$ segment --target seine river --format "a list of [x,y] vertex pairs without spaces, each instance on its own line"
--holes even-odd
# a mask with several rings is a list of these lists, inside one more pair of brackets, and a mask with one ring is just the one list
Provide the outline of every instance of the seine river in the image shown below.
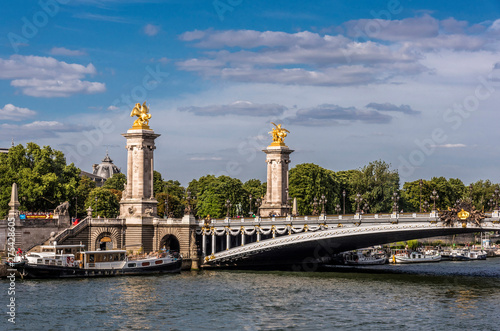
[[[224,329],[229,330],[330,330],[335,329],[370,330],[393,329],[444,330],[460,329],[467,330],[498,330],[500,323],[500,257],[483,261],[459,262],[445,262],[405,266],[386,265],[367,270],[342,269],[330,272],[285,272],[217,271],[185,272],[175,275],[69,280],[16,281],[16,325],[9,323],[5,312],[0,329],[25,330],[214,330]],[[8,282],[4,280],[0,282],[2,306],[6,312]]]

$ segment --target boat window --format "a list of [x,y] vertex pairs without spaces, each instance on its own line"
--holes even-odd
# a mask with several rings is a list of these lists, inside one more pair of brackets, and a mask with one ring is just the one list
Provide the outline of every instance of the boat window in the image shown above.
[[136,263],[128,263],[128,267],[133,268],[131,267],[136,267]]
[[42,263],[43,260],[41,259],[37,259],[37,263]]
[[94,254],[90,254],[89,257],[89,262],[94,262],[95,258],[94,259]]
[[144,262],[143,261],[142,266],[148,266],[151,264],[148,262]]
[[126,254],[122,253],[120,255],[120,261],[126,260],[125,259],[125,255]]
[[109,257],[109,261],[114,261],[115,259],[113,254],[110,254]]
[[156,265],[161,264],[164,262],[161,260],[156,260],[155,263]]
[[103,255],[102,258],[103,261],[107,261],[107,255]]

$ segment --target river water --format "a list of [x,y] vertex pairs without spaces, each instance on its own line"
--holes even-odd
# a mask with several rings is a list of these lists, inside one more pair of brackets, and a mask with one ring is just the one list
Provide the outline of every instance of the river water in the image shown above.
[[[451,262],[411,265],[390,265],[353,269],[340,268],[326,272],[218,271],[184,272],[174,275],[88,279],[38,280],[16,281],[16,325],[7,322],[8,316],[4,313],[0,329],[27,330],[135,330],[143,329],[162,330],[330,330],[334,329],[357,330],[389,329],[444,330],[460,329],[498,330],[500,325],[500,258],[492,258],[485,261]],[[0,284],[2,306],[4,311],[9,299],[7,293],[9,283],[3,279]]]

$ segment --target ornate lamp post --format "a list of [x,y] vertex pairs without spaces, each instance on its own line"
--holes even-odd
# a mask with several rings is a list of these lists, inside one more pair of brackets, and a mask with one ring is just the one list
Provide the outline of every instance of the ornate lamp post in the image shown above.
[[422,195],[421,193],[423,184],[423,180],[421,179],[420,178],[419,185],[419,211],[421,214],[422,210],[422,201],[421,199]]
[[362,213],[368,213],[369,209],[369,206],[368,202],[365,202],[362,210]]
[[190,215],[192,211],[191,208],[191,192],[189,190],[186,192],[186,196],[187,204],[184,211],[185,215]]
[[397,192],[394,192],[392,197],[391,198],[393,201],[393,213],[399,213],[398,207],[398,203],[400,198]]
[[327,200],[324,194],[321,195],[323,196],[321,196],[319,201],[322,205],[322,209],[321,214],[324,215],[326,214],[325,209],[325,205],[327,201]]
[[318,200],[315,196],[313,199],[313,202],[311,203],[313,207],[313,210],[312,215],[314,216],[318,215],[318,209],[317,211],[318,202],[317,202]]
[[345,214],[345,202],[346,192],[344,189],[342,193],[343,199],[343,214]]
[[469,194],[471,202],[472,204],[473,202],[473,185],[472,182],[469,186]]
[[255,201],[255,205],[257,209],[257,214],[260,215],[259,211],[260,205],[261,207],[262,200],[261,198],[257,198]]
[[360,209],[360,204],[363,200],[363,198],[362,198],[360,193],[357,193],[356,196],[355,201],[357,205],[356,212],[356,214],[359,214],[361,212]]
[[433,211],[437,210],[436,209],[436,201],[439,197],[439,196],[436,191],[435,188],[432,193],[430,198],[433,200]]
[[424,201],[423,206],[425,212],[427,212],[429,207],[429,205],[428,201]]
[[253,195],[249,194],[249,216],[252,216],[253,212],[252,211],[252,196]]
[[[77,218],[78,204],[77,205],[78,197],[79,196],[76,196],[74,197],[75,201],[75,221]],[[23,198],[25,198],[24,196]]]
[[493,210],[498,210],[498,200],[500,197],[500,192],[498,188],[497,187],[492,195],[492,198],[494,203],[493,208]]
[[227,207],[227,211],[226,218],[228,218],[229,220],[230,209],[232,206],[231,201],[228,199],[226,202],[225,206]]
[[168,187],[166,182],[164,186],[165,192],[165,206],[164,219],[167,219],[168,217]]
[[95,197],[95,210],[97,215],[100,216],[98,214],[98,210],[97,205],[98,199],[99,198]]
[[340,215],[340,211],[342,210],[339,204],[337,204],[335,208],[335,212],[336,211],[338,215]]

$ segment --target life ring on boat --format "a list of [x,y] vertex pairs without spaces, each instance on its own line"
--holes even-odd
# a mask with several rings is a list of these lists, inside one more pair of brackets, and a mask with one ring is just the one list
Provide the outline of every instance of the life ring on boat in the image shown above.
[[74,262],[74,258],[69,256],[67,258],[67,265],[71,267],[73,266]]

